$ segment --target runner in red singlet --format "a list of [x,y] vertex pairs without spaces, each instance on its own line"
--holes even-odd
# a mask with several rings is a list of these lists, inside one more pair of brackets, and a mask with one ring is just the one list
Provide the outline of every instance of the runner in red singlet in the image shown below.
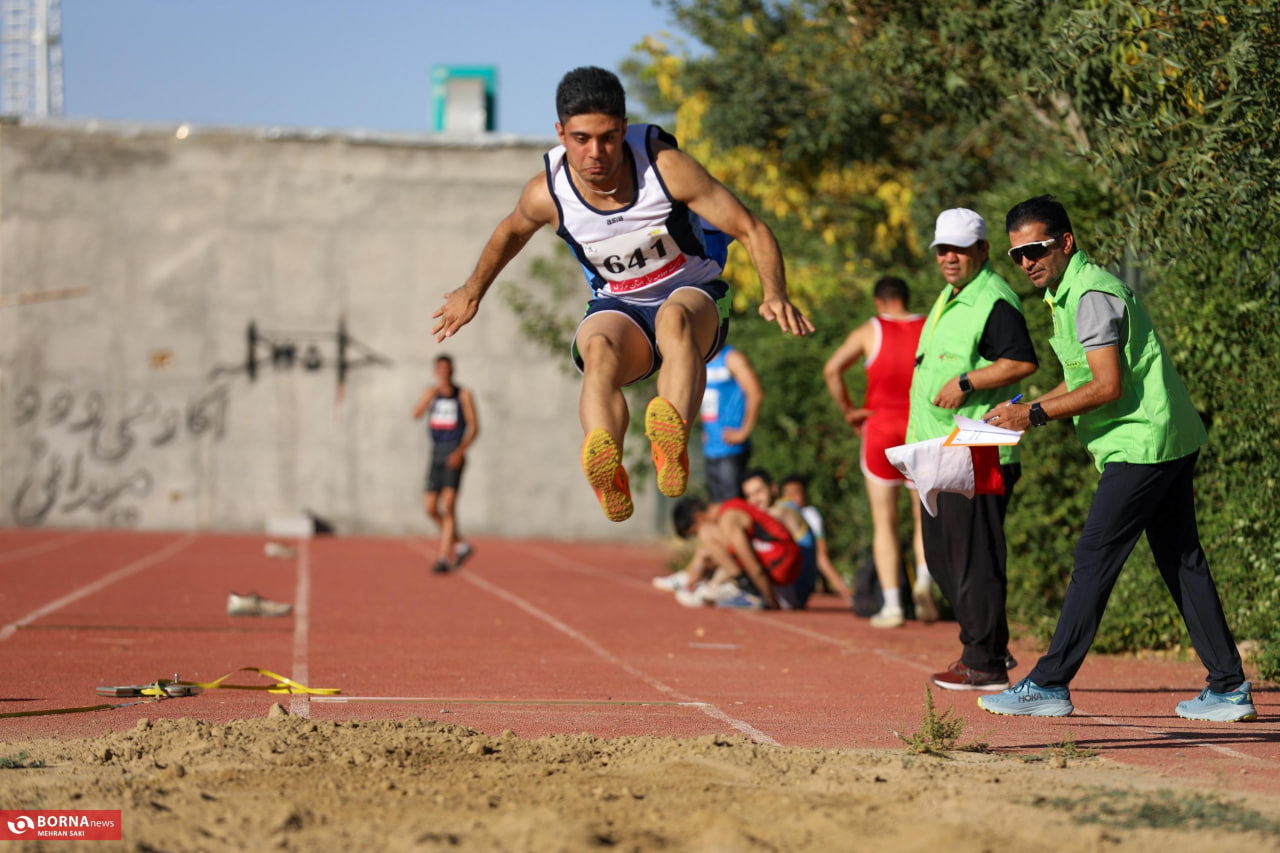
[[[861,461],[872,514],[874,562],[885,601],[881,611],[870,618],[873,627],[899,627],[905,623],[899,580],[900,550],[897,537],[898,501],[902,485],[908,485],[896,468],[887,461],[884,450],[905,443],[915,354],[925,318],[908,310],[909,290],[904,280],[886,275],[877,281],[873,296],[878,315],[855,329],[825,364],[824,375],[828,390],[856,434],[861,437]],[[920,538],[919,501],[912,500],[916,578],[913,596],[917,618],[928,622],[939,618]],[[860,358],[864,358],[867,377],[867,393],[862,407],[855,407],[849,397],[843,374]]]

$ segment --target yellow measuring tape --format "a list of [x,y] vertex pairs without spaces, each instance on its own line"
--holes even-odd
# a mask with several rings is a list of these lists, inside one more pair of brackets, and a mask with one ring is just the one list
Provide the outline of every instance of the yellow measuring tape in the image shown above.
[[[158,680],[155,686],[166,690],[171,684],[180,688],[198,688],[198,691],[181,692],[177,695],[186,695],[205,690],[224,689],[263,691],[274,694],[338,695],[341,691],[336,688],[312,688],[269,670],[256,667],[243,667],[208,683],[181,681],[176,678],[172,681]],[[239,672],[253,672],[275,680],[275,685],[241,685],[223,683],[229,678]]]
[[[341,691],[336,688],[313,688],[267,669],[256,667],[243,667],[210,682],[182,681],[175,675],[173,679],[159,679],[147,685],[107,686],[97,688],[98,695],[116,697],[139,697],[138,701],[78,707],[2,713],[0,719],[76,713],[120,708],[198,694],[204,691],[217,689],[261,691],[273,694],[300,694],[324,696],[339,695]],[[226,684],[226,680],[240,672],[253,672],[272,679],[277,683],[256,685]]]

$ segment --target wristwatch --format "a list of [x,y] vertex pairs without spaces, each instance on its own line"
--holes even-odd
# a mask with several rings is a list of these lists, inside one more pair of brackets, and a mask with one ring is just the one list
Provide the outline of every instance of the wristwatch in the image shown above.
[[1047,425],[1049,418],[1042,408],[1040,402],[1031,403],[1028,417],[1032,427],[1042,427]]
[[966,394],[971,393],[974,389],[972,384],[967,375],[967,372],[960,374],[958,378],[958,384],[961,391]]

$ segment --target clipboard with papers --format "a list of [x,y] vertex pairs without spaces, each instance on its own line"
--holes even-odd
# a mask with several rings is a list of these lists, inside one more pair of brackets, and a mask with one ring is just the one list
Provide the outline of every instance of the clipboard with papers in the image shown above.
[[943,443],[944,446],[1003,446],[1016,445],[1024,434],[1020,431],[1007,429],[990,424],[980,420],[975,420],[958,415],[954,415],[956,427]]

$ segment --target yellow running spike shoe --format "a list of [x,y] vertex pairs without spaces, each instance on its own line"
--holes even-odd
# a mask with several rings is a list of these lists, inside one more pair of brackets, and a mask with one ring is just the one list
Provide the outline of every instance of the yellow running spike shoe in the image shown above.
[[684,494],[688,485],[689,463],[687,448],[688,436],[686,424],[672,404],[662,397],[655,397],[648,405],[645,417],[645,433],[651,442],[651,451],[656,471],[659,490],[663,495],[674,498]]
[[599,501],[604,513],[611,521],[620,522],[629,518],[633,512],[633,503],[629,488],[629,482],[625,469],[621,463],[621,453],[617,445],[607,431],[601,428],[595,428],[586,437],[582,450],[582,468]]

